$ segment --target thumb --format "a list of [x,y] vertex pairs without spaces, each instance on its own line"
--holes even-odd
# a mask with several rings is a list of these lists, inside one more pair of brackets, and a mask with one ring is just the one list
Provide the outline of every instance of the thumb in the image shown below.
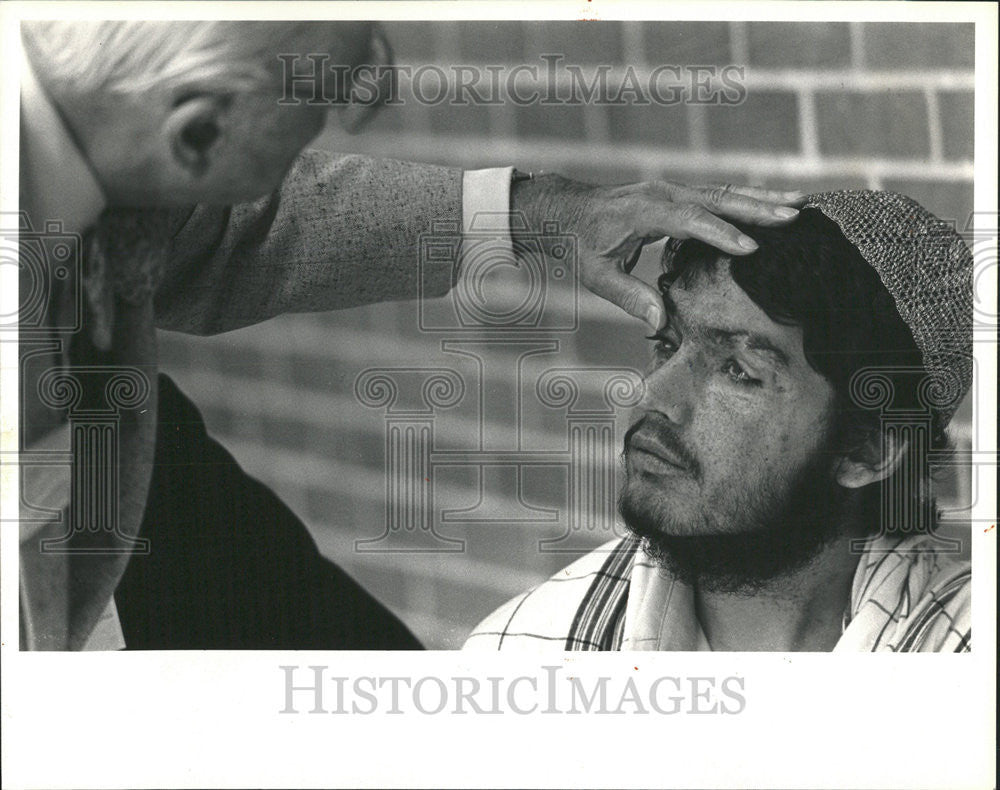
[[665,322],[665,314],[662,297],[657,290],[639,278],[626,274],[618,268],[605,262],[589,277],[583,277],[584,284],[595,294],[613,303],[631,315],[645,322],[655,331],[662,327]]

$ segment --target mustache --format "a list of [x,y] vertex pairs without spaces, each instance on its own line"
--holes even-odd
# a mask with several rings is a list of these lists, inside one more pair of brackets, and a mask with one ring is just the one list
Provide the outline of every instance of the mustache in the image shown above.
[[698,480],[701,476],[701,467],[696,456],[684,443],[670,425],[667,418],[650,411],[630,427],[626,433],[623,442],[624,448],[622,453],[627,454],[629,450],[631,440],[633,436],[641,431],[643,435],[655,440],[676,457]]

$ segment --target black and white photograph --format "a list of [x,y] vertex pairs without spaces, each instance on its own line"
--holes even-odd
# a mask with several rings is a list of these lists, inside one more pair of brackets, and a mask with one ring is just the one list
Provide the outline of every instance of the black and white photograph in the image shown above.
[[996,750],[997,8],[989,3],[562,3],[1,3],[3,41],[0,307],[4,787],[994,787]]

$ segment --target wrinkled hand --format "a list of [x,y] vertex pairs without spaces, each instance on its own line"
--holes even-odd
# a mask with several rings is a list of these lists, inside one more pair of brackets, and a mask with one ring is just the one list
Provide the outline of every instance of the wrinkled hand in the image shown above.
[[745,255],[758,248],[754,241],[726,222],[722,217],[758,225],[780,225],[793,220],[804,196],[800,193],[739,186],[695,187],[664,181],[647,182],[613,187],[590,186],[548,174],[512,184],[512,210],[525,212],[531,231],[541,227],[543,221],[557,221],[560,232],[576,235],[581,280],[588,289],[657,329],[666,322],[662,299],[657,289],[631,274],[643,246],[666,236],[677,238],[696,238],[732,255]]

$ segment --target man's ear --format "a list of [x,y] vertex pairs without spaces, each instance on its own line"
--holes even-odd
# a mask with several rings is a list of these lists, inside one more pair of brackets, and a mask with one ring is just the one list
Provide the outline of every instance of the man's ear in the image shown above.
[[874,431],[860,447],[846,455],[839,461],[836,471],[837,483],[846,488],[860,488],[887,478],[896,471],[907,449],[907,442],[892,434],[886,434],[883,442],[882,431]]
[[194,93],[178,98],[167,117],[166,130],[173,159],[192,178],[200,178],[208,171],[223,136],[225,118],[229,103],[228,97],[210,93]]

